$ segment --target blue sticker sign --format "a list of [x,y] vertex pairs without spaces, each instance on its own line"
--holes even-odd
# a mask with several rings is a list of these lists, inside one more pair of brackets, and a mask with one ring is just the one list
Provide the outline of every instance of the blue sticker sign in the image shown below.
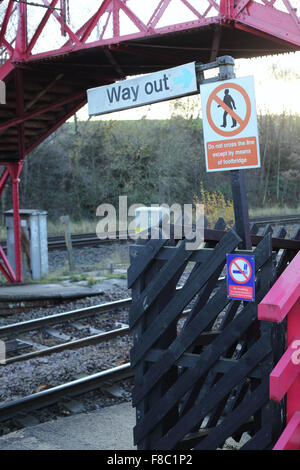
[[255,257],[251,255],[247,255],[227,254],[227,297],[236,300],[255,301]]

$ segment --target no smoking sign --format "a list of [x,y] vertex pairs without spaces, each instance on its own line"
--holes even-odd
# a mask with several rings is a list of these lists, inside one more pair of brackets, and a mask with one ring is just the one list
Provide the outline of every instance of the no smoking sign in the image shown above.
[[260,161],[256,109],[253,78],[251,76],[242,78],[223,81],[218,84],[207,84],[200,87],[202,108],[203,124],[205,147],[206,165],[207,171],[216,171],[245,168],[253,168],[260,167]]
[[233,299],[238,300],[242,300],[255,301],[255,257],[251,255],[246,255],[240,256],[232,254],[227,254],[227,297]]

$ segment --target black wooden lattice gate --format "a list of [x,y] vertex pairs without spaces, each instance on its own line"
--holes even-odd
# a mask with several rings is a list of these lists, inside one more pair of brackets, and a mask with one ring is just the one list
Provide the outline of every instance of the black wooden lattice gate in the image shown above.
[[[253,251],[237,250],[240,239],[233,229],[225,233],[214,249],[209,247],[193,251],[186,249],[184,239],[177,243],[162,239],[140,240],[130,248],[131,265],[128,271],[128,283],[132,290],[133,303],[130,312],[130,326],[133,330],[133,347],[131,351],[131,364],[134,369],[135,383],[133,394],[133,404],[136,408],[137,423],[134,430],[134,439],[138,449],[220,449],[229,436],[238,441],[245,430],[249,437],[242,449],[269,449],[282,430],[282,411],[279,405],[269,401],[268,394],[269,374],[283,351],[284,344],[282,327],[257,320],[257,305],[268,291],[274,277],[274,257],[271,234],[267,232]],[[235,301],[227,299],[226,281],[219,279],[226,262],[226,253],[255,254],[256,278],[256,302]],[[189,262],[194,265],[180,290],[176,287]]]

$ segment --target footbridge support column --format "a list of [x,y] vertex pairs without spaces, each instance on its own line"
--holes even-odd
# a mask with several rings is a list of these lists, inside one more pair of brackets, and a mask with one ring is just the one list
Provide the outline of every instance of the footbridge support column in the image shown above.
[[15,273],[7,258],[2,247],[0,245],[0,271],[9,282],[23,282],[22,271],[21,241],[20,226],[19,203],[19,192],[20,174],[24,163],[23,159],[18,161],[10,162],[0,162],[5,167],[0,179],[0,197],[9,179],[11,179],[12,187],[13,206],[14,228],[14,240],[15,262]]

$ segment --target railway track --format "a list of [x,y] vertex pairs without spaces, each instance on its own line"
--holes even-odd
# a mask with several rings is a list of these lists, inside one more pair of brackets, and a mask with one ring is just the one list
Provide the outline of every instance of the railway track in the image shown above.
[[128,362],[123,365],[105,370],[95,374],[79,379],[45,390],[33,394],[17,400],[0,405],[0,422],[1,422],[14,418],[20,413],[25,414],[57,403],[67,397],[73,397],[81,395],[97,389],[105,384],[120,381],[132,377],[133,373]]
[[252,218],[250,218],[250,222],[254,223],[259,226],[263,226],[268,224],[279,225],[287,225],[300,224],[300,215],[298,214],[291,214],[293,215],[271,216],[264,216]]
[[[24,339],[21,335],[28,333],[32,334],[35,330],[40,330],[45,332],[49,335],[59,339],[66,339],[64,334],[60,334],[58,330],[49,328],[60,325],[72,327],[75,334],[77,329],[77,331],[90,329],[90,325],[78,324],[77,320],[86,320],[93,316],[96,320],[101,319],[101,315],[108,314],[112,314],[121,309],[129,309],[132,303],[132,297],[127,298],[83,308],[20,322],[8,324],[0,327],[0,340],[4,341],[6,346],[7,356],[4,361],[0,362],[0,366],[22,361],[63,351],[67,349],[75,349],[103,342],[118,337],[131,334],[128,325],[121,321],[116,322],[120,327],[104,331],[97,331],[98,327],[92,327],[92,331],[97,333],[68,341],[68,340],[54,346],[46,347],[39,343],[35,344],[31,339]],[[191,310],[187,309],[183,313],[184,318]],[[218,282],[224,281],[225,277],[220,275]],[[23,349],[32,349],[30,352],[22,353]],[[182,289],[178,285],[177,290]]]
[[[119,309],[129,308],[131,304],[131,297],[123,300],[119,300],[98,305],[75,310],[12,324],[0,327],[0,339],[5,342],[7,356],[1,365],[7,365],[12,363],[26,360],[41,356],[48,355],[68,349],[74,349],[95,344],[112,339],[118,336],[128,335],[130,332],[128,326],[119,321],[121,327],[108,330],[109,331],[101,331],[96,328],[91,328],[95,334],[73,339],[70,342],[67,335],[61,333],[56,329],[50,329],[50,327],[60,325],[67,326],[73,330],[72,337],[81,331],[91,331],[90,325],[78,324],[77,320],[87,319],[92,316],[96,318],[106,313],[112,313]],[[30,338],[23,337],[22,335],[29,332],[31,335],[35,330],[40,330],[48,336],[58,339],[61,343],[48,347],[37,343]],[[32,351],[23,353],[22,351],[30,349]]]
[[[96,246],[100,244],[111,243],[119,243],[127,241],[126,235],[126,231],[122,231],[116,233],[116,238],[100,238],[94,233],[71,234],[71,238],[73,247],[90,246]],[[300,214],[291,214],[293,215],[271,216],[266,217],[266,216],[250,218],[250,222],[255,224],[260,227],[268,224],[279,225],[289,225],[300,224]],[[52,235],[48,237],[48,250],[60,250],[66,248],[66,244],[64,235]],[[0,243],[4,250],[6,250],[6,241],[4,238]]]
[[[116,238],[99,238],[94,231],[93,233],[72,234],[71,237],[73,247],[90,246],[96,246],[100,244],[105,244],[118,242],[119,243],[127,241],[127,236],[125,239],[126,232],[117,232]],[[48,238],[48,250],[55,250],[66,249],[66,244],[64,235],[50,235]],[[6,239],[0,240],[0,244],[5,252],[7,248]]]
[[[59,403],[67,398],[73,397],[85,394],[91,391],[100,390],[102,386],[127,379],[132,377],[133,373],[130,368],[130,363],[127,362],[119,366],[110,368],[94,374],[34,393],[23,398],[5,403],[0,406],[0,423],[15,417],[20,413],[25,414]],[[107,313],[111,313],[119,309],[125,309],[129,308],[132,302],[132,298],[128,298],[94,306],[48,316],[31,320],[12,324],[0,327],[0,339],[6,341],[28,332],[31,333],[36,330],[46,330],[51,326],[70,324],[80,319],[86,319],[92,316],[97,317]],[[94,335],[71,341],[67,341],[61,344],[55,346],[42,348],[31,352],[10,357],[1,363],[0,367],[4,367],[15,362],[25,361],[29,359],[47,355],[67,349],[72,349],[99,343],[110,340],[119,336],[130,335],[130,331],[128,325],[123,325],[119,328],[110,330]],[[190,307],[183,312],[183,317],[186,317],[191,310]],[[225,278],[221,277],[220,281]]]
[[[120,328],[112,329],[78,339],[73,339],[54,346],[44,347],[33,342],[31,346],[36,350],[23,353],[22,345],[26,344],[26,339],[16,340],[26,333],[32,334],[37,331],[49,332],[49,328],[57,325],[73,327],[75,332],[78,325],[78,320],[88,320],[89,325],[91,318],[95,320],[105,316],[106,320],[111,315],[113,321],[122,309],[127,309],[131,304],[131,298],[128,298],[79,309],[12,324],[0,327],[0,339],[7,344],[14,341],[16,347],[10,351],[11,357],[6,357],[4,361],[0,362],[0,367],[6,367],[13,363],[56,353],[64,350],[78,348],[111,340],[119,336],[130,335],[129,326],[122,324]],[[27,416],[30,412],[46,408],[51,405],[65,403],[72,397],[85,394],[92,391],[101,392],[103,386],[107,386],[113,383],[127,379],[133,375],[128,362],[120,365],[106,369],[95,374],[90,375],[43,390],[13,401],[6,402],[0,405],[0,423],[14,418],[18,419],[19,414]],[[86,331],[85,325],[81,324],[79,331],[82,327]],[[54,334],[59,331],[50,329]]]
[[[36,330],[41,330],[57,338],[61,334],[56,330],[49,330],[49,327],[54,325],[65,324],[78,328],[78,324],[74,323],[79,319],[85,319],[90,316],[99,315],[110,312],[110,313],[117,309],[129,308],[132,301],[131,297],[126,299],[110,302],[91,307],[84,308],[31,320],[12,324],[0,327],[0,340],[5,342],[8,355],[3,361],[0,361],[0,365],[4,366],[13,363],[48,355],[70,349],[70,350],[99,343],[130,334],[130,330],[127,324],[120,322],[121,327],[76,339],[52,346],[48,347],[44,347],[40,344],[36,344],[30,340],[19,339],[15,339],[16,335],[20,335],[27,332],[31,333]],[[183,313],[183,317],[189,313],[191,309],[186,309]],[[22,353],[23,349],[34,349],[29,352]],[[78,329],[84,329],[84,325],[80,325]],[[223,276],[220,280],[224,279]]]
[[[126,236],[126,232],[118,232],[116,239],[99,239],[95,233],[75,234],[71,236],[72,240],[72,244],[74,247],[87,246],[96,246],[105,243],[126,242],[126,239],[121,238]],[[293,214],[295,215],[259,217],[250,218],[250,223],[255,223],[258,227],[262,227],[268,225],[289,225],[300,224],[300,214]],[[49,250],[60,249],[65,249],[66,245],[63,236],[56,236],[55,238],[49,237],[48,240],[48,246]]]

